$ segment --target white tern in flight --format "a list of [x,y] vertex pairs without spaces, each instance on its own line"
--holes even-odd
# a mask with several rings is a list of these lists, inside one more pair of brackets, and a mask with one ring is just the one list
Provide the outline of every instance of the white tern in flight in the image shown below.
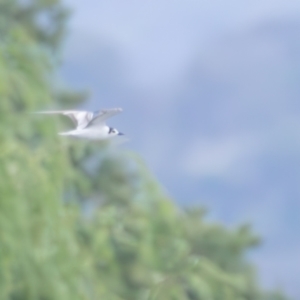
[[64,110],[50,111],[40,111],[36,113],[43,114],[59,114],[67,116],[75,123],[76,129],[70,131],[64,132],[59,133],[59,135],[66,136],[70,136],[94,140],[104,140],[115,136],[122,135],[117,129],[110,127],[106,125],[106,120],[111,117],[123,111],[121,108],[114,108],[110,109],[105,109],[93,112],[87,111]]

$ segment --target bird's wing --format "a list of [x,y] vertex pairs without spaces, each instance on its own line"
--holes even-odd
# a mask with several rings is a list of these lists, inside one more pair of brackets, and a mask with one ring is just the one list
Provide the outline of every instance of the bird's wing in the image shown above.
[[96,126],[101,126],[104,124],[107,119],[123,111],[122,110],[121,108],[113,108],[111,109],[105,109],[95,112],[94,111],[93,117],[89,122],[87,125],[87,127]]
[[82,129],[86,127],[93,118],[94,117],[94,113],[93,112],[85,111],[65,110],[59,110],[55,111],[40,111],[35,113],[44,114],[59,114],[67,116],[73,121],[77,129]]

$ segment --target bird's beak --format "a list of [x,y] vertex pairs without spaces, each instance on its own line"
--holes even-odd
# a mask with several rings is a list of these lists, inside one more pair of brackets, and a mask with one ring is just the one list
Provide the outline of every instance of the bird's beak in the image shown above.
[[124,133],[119,132],[118,135],[124,135]]

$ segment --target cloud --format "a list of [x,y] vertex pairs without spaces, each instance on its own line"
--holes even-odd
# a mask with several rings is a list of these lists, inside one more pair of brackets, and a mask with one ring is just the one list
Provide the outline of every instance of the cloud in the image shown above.
[[[252,162],[257,153],[259,148],[259,141],[252,137],[242,136],[223,136],[225,137],[205,138],[201,137],[189,143],[186,148],[181,165],[183,170],[190,175],[201,177],[214,177],[223,178],[230,177],[236,172],[240,174],[245,172],[238,172],[239,167],[245,168],[245,162]],[[243,170],[245,171],[251,169],[250,167]]]
[[121,2],[117,0],[105,1],[88,0],[84,2],[69,0],[65,3],[77,8],[71,21],[71,26],[76,35],[71,33],[72,43],[75,47],[67,47],[67,56],[76,56],[82,49],[92,48],[100,42],[107,41],[123,52],[124,58],[132,68],[130,80],[138,86],[154,86],[167,84],[178,77],[195,52],[200,50],[199,45],[204,45],[213,39],[217,39],[227,33],[250,28],[262,21],[269,18],[281,17],[285,14],[300,14],[300,3],[295,0],[270,2],[270,0],[245,2],[236,0],[226,1],[219,0],[215,1],[197,1],[193,0],[179,1],[166,0],[160,1],[132,1]]

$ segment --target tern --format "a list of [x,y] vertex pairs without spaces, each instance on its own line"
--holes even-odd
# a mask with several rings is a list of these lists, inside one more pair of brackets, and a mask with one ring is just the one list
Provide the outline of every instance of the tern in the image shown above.
[[35,113],[42,114],[58,114],[62,115],[67,116],[73,121],[76,127],[74,130],[63,132],[57,133],[63,136],[69,136],[87,139],[94,140],[103,140],[123,134],[116,129],[106,125],[106,120],[111,117],[123,111],[121,108],[113,108],[111,109],[105,109],[97,111],[85,111],[67,110],[45,111],[40,111]]

